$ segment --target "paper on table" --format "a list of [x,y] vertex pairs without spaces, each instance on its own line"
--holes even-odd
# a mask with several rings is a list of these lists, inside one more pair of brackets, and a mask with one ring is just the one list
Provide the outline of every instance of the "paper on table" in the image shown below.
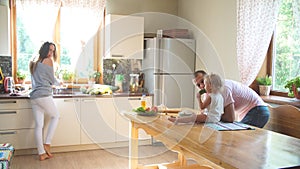
[[205,126],[209,127],[216,130],[220,131],[237,130],[253,130],[256,128],[249,126],[249,125],[238,122],[228,123],[220,122],[216,122],[218,123],[206,123]]

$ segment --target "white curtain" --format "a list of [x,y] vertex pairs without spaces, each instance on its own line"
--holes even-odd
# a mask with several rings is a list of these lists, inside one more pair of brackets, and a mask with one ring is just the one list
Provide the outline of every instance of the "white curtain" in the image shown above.
[[22,21],[24,28],[28,34],[28,35],[32,41],[35,47],[35,48],[39,48],[42,42],[48,41],[52,41],[53,39],[53,35],[55,27],[54,27],[58,12],[60,3],[59,1],[53,1],[51,2],[39,0],[40,1],[34,0],[17,0],[16,2],[18,10],[17,11],[17,15],[21,15],[22,17]]
[[[85,49],[86,45],[90,42],[98,30],[101,23],[102,23],[105,6],[105,0],[17,0],[18,14],[22,16],[22,22],[27,33],[36,48],[39,48],[42,43],[46,41],[53,41],[56,20],[60,10],[60,32],[55,34],[60,34],[60,41],[54,43],[63,47],[61,48],[64,50],[68,50],[68,55],[72,57],[70,65],[73,69],[78,61],[78,58]],[[88,53],[85,60],[93,60],[93,49],[92,53]]]
[[65,35],[71,38],[72,37],[76,37],[79,42],[83,45],[92,37],[94,36],[98,29],[102,21],[103,16],[103,12],[105,4],[105,0],[62,0],[63,3],[62,6],[61,22],[63,30],[62,31]]
[[[97,32],[102,21],[103,17],[105,4],[105,0],[91,0],[87,1],[71,0],[63,0],[61,11],[61,45],[69,49],[69,53],[72,58],[71,63],[71,67],[81,70],[80,72],[80,77],[85,75],[81,75],[84,72],[88,72],[87,68],[93,70],[94,54],[93,45],[93,39],[92,39]],[[77,66],[80,65],[80,67]]]
[[276,20],[278,12],[280,0],[238,0],[237,11],[237,54],[238,66],[241,79],[241,82],[246,85],[250,85],[256,77],[262,65],[265,58],[274,29],[276,24]]

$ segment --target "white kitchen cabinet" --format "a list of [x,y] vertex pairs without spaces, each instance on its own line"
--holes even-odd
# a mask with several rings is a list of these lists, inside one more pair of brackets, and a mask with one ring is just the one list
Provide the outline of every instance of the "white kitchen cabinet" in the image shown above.
[[32,148],[36,147],[35,143],[34,134],[34,120],[31,107],[30,100],[26,99],[4,99],[0,101],[0,143],[10,143],[17,149],[23,149]]
[[36,147],[34,133],[34,129],[16,129],[12,130],[0,130],[0,142],[3,143],[11,143],[14,147],[16,149],[25,149],[34,148]]
[[[140,106],[140,97],[106,97],[102,98],[90,97],[84,97],[80,98],[54,98],[54,101],[60,113],[60,119],[52,141],[52,146],[67,146],[76,145],[93,144],[110,143],[102,145],[109,146],[118,146],[118,142],[129,141],[129,129],[130,121],[120,114],[123,111],[130,111]],[[34,133],[35,124],[30,101],[29,99],[0,99],[0,142],[4,143],[7,142],[12,143],[16,149],[23,149],[36,148]],[[152,138],[141,129],[139,132],[139,138],[143,140]],[[152,107],[152,97],[147,95],[147,106]],[[49,125],[45,123],[45,130]]]
[[79,145],[80,143],[80,130],[81,132],[80,125],[79,117],[80,109],[80,99],[78,98],[55,98],[54,101],[57,107],[60,114],[60,117],[59,122],[54,135],[52,142],[52,146],[58,146],[75,145]]
[[129,141],[129,129],[130,121],[120,113],[122,113],[122,111],[129,111],[133,109],[131,105],[130,104],[128,97],[115,97],[111,99],[114,105],[114,109],[116,110],[116,140],[117,142],[124,141]]
[[105,59],[109,58],[114,59],[143,59],[143,54],[144,32],[144,17],[125,15],[116,15],[110,14],[105,17]]
[[[131,110],[138,108],[136,107],[140,107],[141,101],[141,97],[115,97],[117,98],[113,98],[114,104],[116,108],[117,112],[116,117],[116,131],[117,135],[116,140],[119,141],[129,141],[130,121],[122,115],[121,116],[122,111],[133,111]],[[144,139],[150,139],[151,137],[149,134],[148,136],[144,130],[139,130],[139,139],[143,140]],[[151,96],[147,96],[146,98],[147,102],[147,107],[151,107],[152,105],[152,98]]]
[[90,144],[95,143],[99,144],[104,143],[108,143],[115,142],[115,112],[111,112],[111,107],[109,106],[112,106],[108,98],[82,98],[81,101],[81,109],[80,113],[81,129],[81,144]]

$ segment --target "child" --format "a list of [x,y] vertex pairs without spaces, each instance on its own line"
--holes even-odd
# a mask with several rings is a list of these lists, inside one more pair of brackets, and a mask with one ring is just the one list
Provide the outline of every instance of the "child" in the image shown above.
[[196,122],[200,123],[207,122],[219,122],[223,113],[223,98],[220,92],[222,90],[223,86],[223,81],[220,77],[219,75],[215,74],[211,73],[213,74],[207,75],[204,78],[205,89],[207,93],[207,96],[206,96],[204,101],[202,101],[201,97],[198,97],[198,102],[201,110],[207,108],[208,112],[206,113],[201,112],[200,114],[192,114],[189,116],[182,116],[184,117],[179,116],[178,118],[174,117],[170,117],[169,120],[175,123],[183,123]]

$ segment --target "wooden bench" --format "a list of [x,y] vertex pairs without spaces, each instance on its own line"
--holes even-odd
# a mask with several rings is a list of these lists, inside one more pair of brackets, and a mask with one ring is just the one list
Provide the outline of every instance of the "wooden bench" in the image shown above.
[[265,126],[264,128],[273,131],[283,134],[298,138],[300,139],[300,109],[294,106],[288,105],[280,105],[276,107],[269,106],[270,114],[270,118],[268,122]]

